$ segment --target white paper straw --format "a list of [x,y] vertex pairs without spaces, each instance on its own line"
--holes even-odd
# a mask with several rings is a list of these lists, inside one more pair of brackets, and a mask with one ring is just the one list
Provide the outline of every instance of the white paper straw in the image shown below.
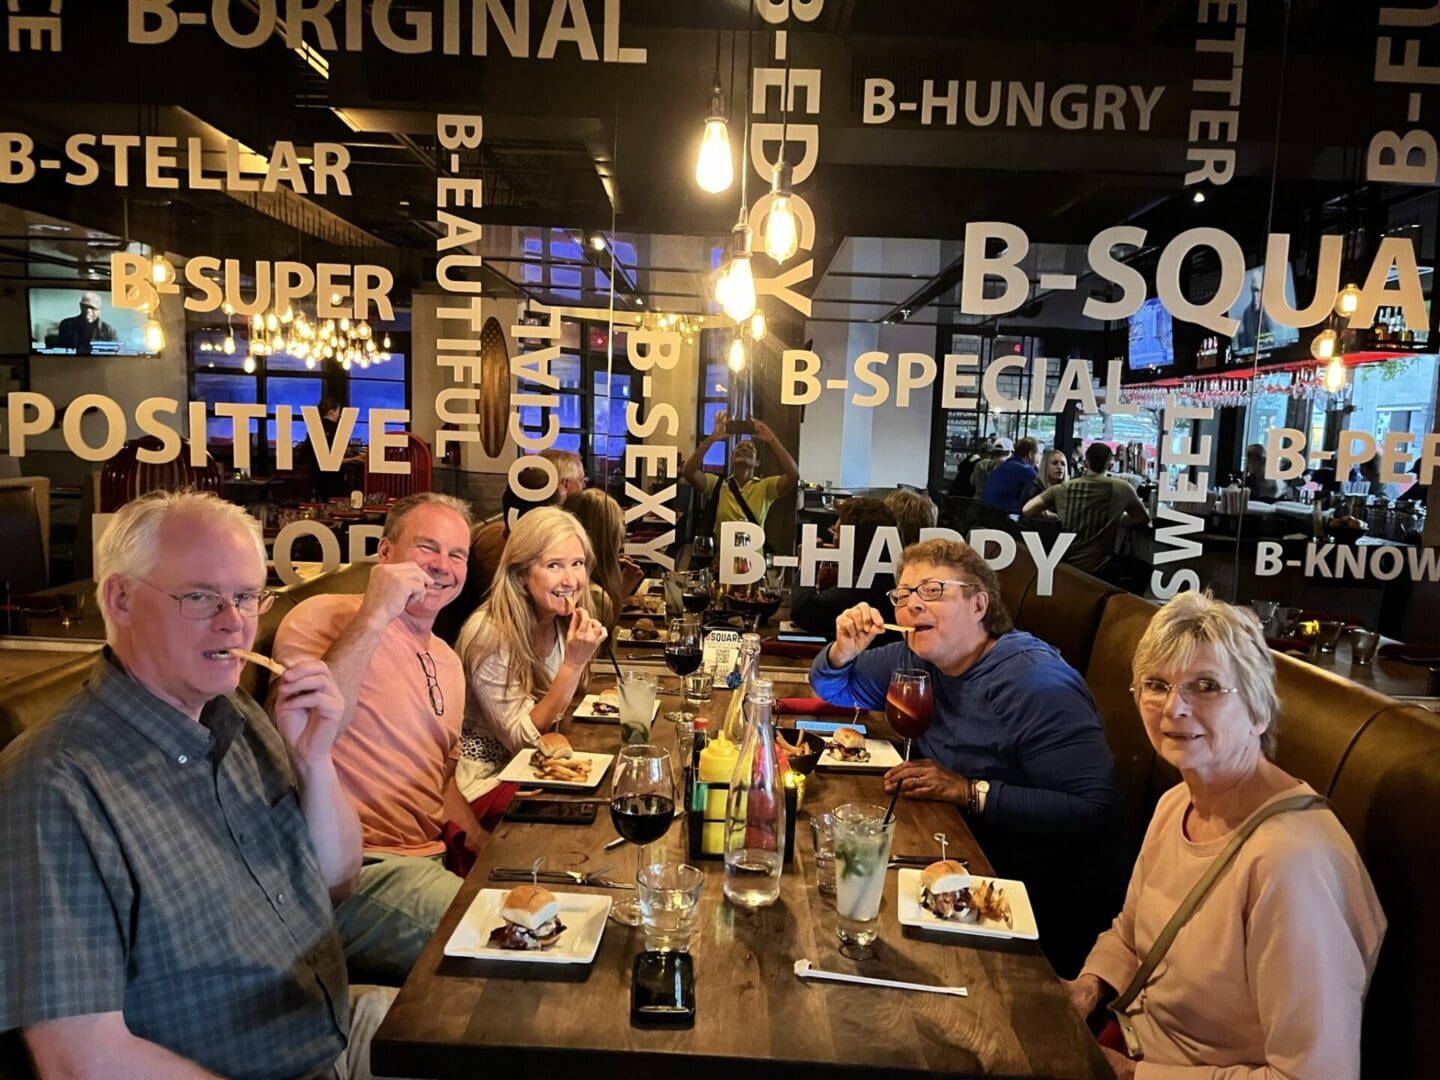
[[808,960],[803,959],[795,961],[794,970],[797,977],[818,979],[881,987],[968,997],[968,990],[964,987],[949,987],[882,979],[827,971],[814,968]]

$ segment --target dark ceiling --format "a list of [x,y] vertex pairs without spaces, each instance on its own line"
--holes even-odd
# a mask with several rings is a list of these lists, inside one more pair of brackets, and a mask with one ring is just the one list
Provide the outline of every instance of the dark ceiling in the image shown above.
[[[816,278],[847,236],[961,239],[967,221],[1000,220],[1022,224],[1038,242],[1084,245],[1102,227],[1134,221],[1163,238],[1196,224],[1219,225],[1258,251],[1274,201],[1275,230],[1317,228],[1327,204],[1358,182],[1363,144],[1402,91],[1372,83],[1376,5],[1330,2],[1249,5],[1237,178],[1196,206],[1184,184],[1189,111],[1215,102],[1191,91],[1191,79],[1211,73],[1197,56],[1194,0],[1126,0],[1104,4],[831,0],[816,23],[792,25],[788,45],[791,65],[822,71],[819,162],[800,190],[816,210]],[[484,115],[485,143],[462,170],[484,179],[486,206],[472,215],[487,224],[593,230],[635,238],[643,263],[646,236],[721,237],[735,220],[740,192],[708,197],[690,175],[717,51],[737,130],[744,114],[732,91],[748,67],[770,63],[774,36],[742,0],[624,0],[622,44],[649,49],[646,65],[585,64],[563,45],[557,60],[396,55],[369,41],[363,53],[327,53],[328,75],[318,74],[278,38],[247,52],[223,46],[210,29],[185,27],[172,44],[144,47],[125,43],[124,4],[67,5],[64,58],[11,53],[0,71],[0,128],[28,133],[53,154],[73,131],[171,132],[197,120],[266,154],[277,140],[346,142],[351,148],[353,195],[310,199],[354,231],[324,230],[305,217],[280,221],[218,193],[69,186],[51,177],[8,189],[6,199],[17,206],[152,242],[184,254],[207,252],[246,258],[360,258],[392,265],[403,289],[433,279],[437,111]],[[1165,86],[1150,132],[1107,132],[920,126],[913,114],[885,127],[861,123],[862,85],[868,76],[894,79],[898,100],[918,98],[923,79],[1073,83]],[[532,50],[551,5],[533,0]],[[395,3],[395,18],[441,3]],[[178,0],[176,10],[208,11],[209,3]],[[598,39],[603,4],[589,0]],[[749,200],[762,189],[752,171]]]

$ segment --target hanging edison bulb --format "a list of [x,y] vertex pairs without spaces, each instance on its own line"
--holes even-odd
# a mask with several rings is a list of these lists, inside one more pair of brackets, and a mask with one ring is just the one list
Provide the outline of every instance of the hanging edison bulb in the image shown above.
[[798,228],[789,190],[792,171],[788,163],[781,161],[774,166],[772,173],[772,204],[766,217],[765,240],[765,252],[778,263],[782,264],[795,255],[798,249]]
[[308,370],[314,370],[316,367],[316,359],[312,356],[305,357],[305,365]]
[[388,352],[391,348],[391,340],[388,334],[384,336],[382,343],[382,349]]
[[146,351],[150,353],[159,353],[165,348],[166,340],[164,330],[158,319],[152,316],[146,321],[144,329],[144,340]]
[[716,297],[725,313],[736,323],[749,319],[756,309],[756,295],[751,256],[752,232],[748,223],[747,209],[742,206],[739,219],[732,232],[729,244],[730,261],[721,272],[721,277],[717,282]]
[[1334,330],[1328,328],[1318,333],[1312,340],[1311,345],[1312,356],[1317,360],[1327,361],[1334,357],[1338,340],[1338,336]]
[[279,321],[273,310],[265,319],[264,325],[267,330],[272,332],[278,329]]
[[1354,315],[1358,307],[1361,294],[1360,290],[1354,283],[1348,283],[1337,295],[1334,307],[1335,314],[1348,318]]
[[247,354],[243,363],[243,369],[246,374],[253,374],[256,370],[256,362],[253,356]]
[[152,258],[151,273],[151,280],[156,285],[163,285],[175,281],[175,272],[173,267],[165,257],[157,254]]
[[294,314],[292,306],[288,304],[286,308],[280,316],[280,322],[288,324],[294,319]]
[[727,357],[727,364],[732,371],[738,373],[745,368],[747,359],[744,339],[738,331],[732,338]]
[[235,315],[235,309],[232,303],[227,300],[223,302],[221,307],[222,313],[228,317]]
[[713,195],[731,188],[734,178],[734,167],[727,123],[725,117],[725,101],[718,82],[712,90],[709,112],[705,123],[700,147],[696,162],[695,179],[701,189]]
[[752,338],[758,341],[764,338],[767,329],[765,316],[763,310],[757,307],[750,321],[750,331]]
[[221,345],[221,351],[227,355],[233,355],[236,350],[236,341],[232,334],[227,334]]
[[1323,383],[1325,390],[1331,393],[1338,393],[1344,389],[1346,382],[1346,370],[1342,359],[1338,356],[1332,358],[1326,366],[1323,376]]
[[265,321],[263,315],[257,313],[252,317],[251,324],[254,330],[261,331],[265,329]]

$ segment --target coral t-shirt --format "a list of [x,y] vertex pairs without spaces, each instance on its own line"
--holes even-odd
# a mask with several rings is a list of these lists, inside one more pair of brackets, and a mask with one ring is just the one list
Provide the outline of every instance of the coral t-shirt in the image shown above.
[[[362,680],[352,722],[336,739],[331,755],[339,778],[360,817],[365,850],[417,856],[439,855],[446,849],[441,837],[445,821],[442,796],[452,777],[459,753],[467,687],[461,663],[449,646],[428,631],[422,641],[398,618],[387,627]],[[307,598],[285,617],[275,637],[274,656],[288,665],[306,657],[321,658],[357,613],[364,596],[358,594],[330,594]],[[433,662],[436,694],[427,675],[426,653]]]

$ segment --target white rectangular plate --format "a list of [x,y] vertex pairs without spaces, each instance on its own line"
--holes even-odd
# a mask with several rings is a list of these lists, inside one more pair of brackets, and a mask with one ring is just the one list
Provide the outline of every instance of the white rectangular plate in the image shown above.
[[483,889],[478,892],[444,947],[444,955],[531,964],[588,964],[593,961],[605,928],[612,901],[609,895],[558,892],[559,917],[566,927],[559,941],[549,949],[524,951],[499,949],[488,946],[490,932],[503,923],[499,911],[508,889]]
[[818,763],[818,767],[852,771],[866,771],[885,770],[902,763],[903,759],[893,745],[884,739],[866,738],[866,746],[870,753],[870,760],[862,762],[849,762],[839,759],[828,750],[823,752]]
[[496,780],[514,782],[523,786],[575,790],[594,790],[604,777],[615,755],[575,751],[573,757],[590,760],[592,764],[588,780],[584,782],[562,781],[537,777],[530,764],[533,748],[522,748],[498,776]]
[[900,924],[933,931],[996,938],[1015,938],[1033,940],[1038,939],[1038,928],[1025,885],[1019,881],[971,875],[974,882],[987,881],[1002,889],[1011,906],[1013,926],[1007,926],[1002,922],[987,922],[965,923],[941,919],[920,905],[922,871],[917,869],[900,869],[897,882],[898,916]]
[[[619,724],[619,713],[594,713],[594,706],[599,700],[599,694],[588,694],[575,709],[572,715],[575,720],[589,722]],[[651,718],[652,724],[660,707],[660,703],[657,699]]]

